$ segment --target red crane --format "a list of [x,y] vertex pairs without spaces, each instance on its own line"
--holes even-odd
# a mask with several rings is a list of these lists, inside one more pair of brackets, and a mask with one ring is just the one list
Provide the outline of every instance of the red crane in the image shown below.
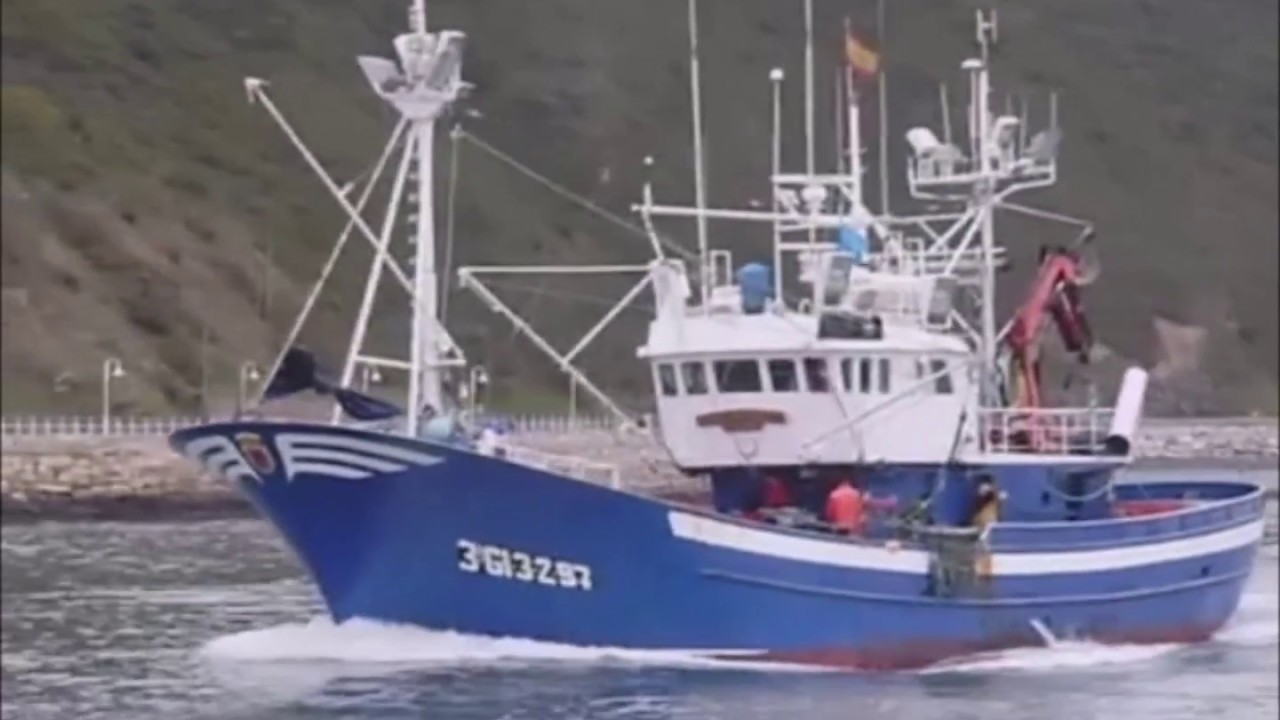
[[1010,352],[1016,392],[1011,404],[1017,408],[1033,410],[1041,406],[1040,363],[1039,342],[1048,317],[1052,317],[1066,348],[1077,356],[1082,364],[1088,364],[1093,344],[1093,335],[1083,311],[1080,288],[1093,280],[1085,272],[1083,260],[1078,252],[1062,248],[1046,248],[1041,251],[1040,268],[1028,294],[1013,320],[1005,341]]

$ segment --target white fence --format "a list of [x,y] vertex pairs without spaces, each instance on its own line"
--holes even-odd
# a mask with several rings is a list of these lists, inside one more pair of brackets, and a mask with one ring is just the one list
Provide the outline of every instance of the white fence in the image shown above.
[[[0,435],[6,438],[31,437],[146,437],[165,436],[180,429],[200,424],[205,421],[198,417],[132,417],[126,416],[112,417],[105,426],[101,417],[79,416],[11,416],[0,418]],[[496,416],[490,419],[508,422],[517,433],[563,434],[593,430],[613,430],[619,425],[615,417],[604,415],[515,415],[511,416]]]
[[27,437],[135,437],[164,436],[183,428],[199,424],[202,420],[198,417],[113,417],[105,425],[101,417],[49,416],[8,416],[0,419],[0,435],[6,438]]
[[[120,416],[112,418],[105,428],[100,416],[10,416],[0,418],[0,435],[6,438],[23,437],[134,437],[165,436],[179,429],[203,423],[199,417],[138,417]],[[586,431],[613,431],[620,425],[614,416],[602,414],[494,415],[485,419],[506,422],[516,433],[565,434]],[[1240,418],[1143,418],[1143,425],[1149,429],[1206,426],[1259,426],[1276,424],[1276,418]],[[646,417],[646,426],[652,425]]]

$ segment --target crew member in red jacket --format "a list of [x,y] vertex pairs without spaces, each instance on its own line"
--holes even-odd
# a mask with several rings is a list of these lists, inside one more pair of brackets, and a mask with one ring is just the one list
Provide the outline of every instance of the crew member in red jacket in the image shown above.
[[826,520],[839,534],[861,535],[865,528],[865,505],[863,493],[847,478],[843,478],[829,494],[826,505]]

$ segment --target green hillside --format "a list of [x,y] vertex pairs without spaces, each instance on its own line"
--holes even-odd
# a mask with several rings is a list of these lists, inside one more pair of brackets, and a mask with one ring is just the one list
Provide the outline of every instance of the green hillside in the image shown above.
[[[241,78],[251,74],[269,79],[271,95],[339,180],[357,178],[370,167],[395,118],[366,88],[353,56],[389,53],[388,39],[405,25],[404,2],[312,0],[2,0],[3,410],[7,412],[93,412],[97,407],[102,359],[119,355],[130,374],[116,392],[122,411],[192,410],[201,396],[233,397],[241,362],[269,360],[324,261],[344,218],[263,111],[246,103]],[[1252,0],[1176,4],[1149,0],[1001,2],[997,85],[1044,103],[1050,88],[1061,89],[1065,142],[1059,184],[1036,202],[1096,221],[1105,274],[1089,291],[1088,307],[1103,342],[1118,355],[1160,369],[1154,409],[1165,412],[1275,412],[1277,389],[1277,7]],[[643,156],[654,154],[656,192],[668,201],[691,201],[684,0],[433,0],[429,21],[469,33],[466,77],[477,85],[467,130],[537,171],[621,215],[639,196]],[[799,0],[701,0],[710,199],[715,204],[740,206],[765,195],[769,134],[767,71],[776,64],[787,69],[788,160],[800,163],[802,18]],[[474,146],[460,146],[453,264],[644,261],[644,239],[583,210]],[[960,98],[959,62],[971,49],[973,3],[962,0],[891,1],[885,55],[890,86],[895,209],[905,209],[901,131],[937,119],[937,82],[946,79]],[[507,401],[547,407],[562,401],[566,381],[526,343],[464,293],[452,292],[449,322],[473,358],[489,364]],[[611,280],[533,280],[502,290],[565,348],[626,288]],[[607,386],[625,396],[643,398],[644,376],[632,358],[647,319],[633,311],[585,359]],[[356,308],[369,251],[360,243],[304,340],[337,357]],[[818,0],[819,78],[832,79],[844,14],[871,29],[875,2]],[[1001,221],[1002,236],[1020,261],[1002,288],[1010,305],[1025,286],[1038,244],[1068,239],[1043,226]],[[764,250],[759,228],[712,224],[719,242],[733,241],[739,262]],[[380,309],[376,337],[389,348],[403,339],[404,301],[388,297]],[[692,226],[665,226],[677,241],[692,246]],[[440,140],[437,178],[447,174],[450,142]],[[817,117],[835,113],[824,92]],[[442,179],[436,207],[446,206]]]

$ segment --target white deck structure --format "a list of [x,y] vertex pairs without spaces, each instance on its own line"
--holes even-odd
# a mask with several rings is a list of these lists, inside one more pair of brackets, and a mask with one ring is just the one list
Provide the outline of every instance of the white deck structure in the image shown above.
[[[977,13],[980,55],[961,64],[969,89],[966,138],[953,141],[945,99],[941,138],[927,127],[910,128],[904,135],[911,154],[906,170],[911,196],[929,209],[920,215],[899,215],[865,205],[858,94],[850,74],[842,102],[845,144],[832,154],[837,169],[822,173],[809,151],[804,173],[785,173],[780,143],[782,70],[772,70],[772,204],[768,209],[705,208],[702,166],[696,0],[690,0],[691,88],[694,104],[695,208],[657,204],[647,183],[637,207],[655,257],[647,264],[579,266],[460,268],[460,284],[508,319],[603,408],[625,419],[632,417],[573,364],[584,348],[633,300],[652,288],[657,311],[638,355],[652,373],[659,432],[677,466],[694,472],[735,466],[868,463],[927,464],[1025,456],[1098,454],[1111,437],[1110,462],[1126,454],[1141,411],[1146,374],[1130,370],[1115,413],[1098,408],[1014,410],[1005,403],[999,353],[1004,332],[995,319],[995,273],[1006,257],[995,241],[994,214],[998,208],[1090,229],[1088,223],[1010,202],[1011,196],[1056,183],[1059,130],[1052,98],[1047,129],[1031,135],[1027,112],[998,114],[990,107],[988,44],[994,36],[994,18]],[[364,57],[359,62],[375,93],[402,114],[375,171],[353,206],[271,103],[262,80],[247,80],[250,98],[265,105],[351,219],[290,338],[291,344],[351,231],[363,236],[376,252],[341,380],[346,386],[361,366],[408,372],[407,433],[421,433],[419,415],[461,404],[445,387],[467,387],[465,358],[445,328],[440,310],[432,190],[434,126],[471,87],[461,80],[462,33],[428,32],[424,0],[413,0],[409,32],[395,39],[396,61]],[[485,283],[490,276],[525,273],[633,275],[637,281],[567,353],[555,349]],[[365,351],[365,327],[385,269],[409,292],[415,319],[406,359],[375,357]],[[706,227],[711,219],[771,224],[771,262],[734,266],[731,248],[713,248]],[[693,219],[699,240],[695,268],[668,256],[655,223],[663,219]],[[402,151],[380,232],[373,232],[360,213],[396,147]],[[403,200],[412,207],[413,272],[404,272],[388,253]],[[812,118],[812,77],[806,86],[806,115]],[[460,134],[460,116],[453,113],[454,139]]]

